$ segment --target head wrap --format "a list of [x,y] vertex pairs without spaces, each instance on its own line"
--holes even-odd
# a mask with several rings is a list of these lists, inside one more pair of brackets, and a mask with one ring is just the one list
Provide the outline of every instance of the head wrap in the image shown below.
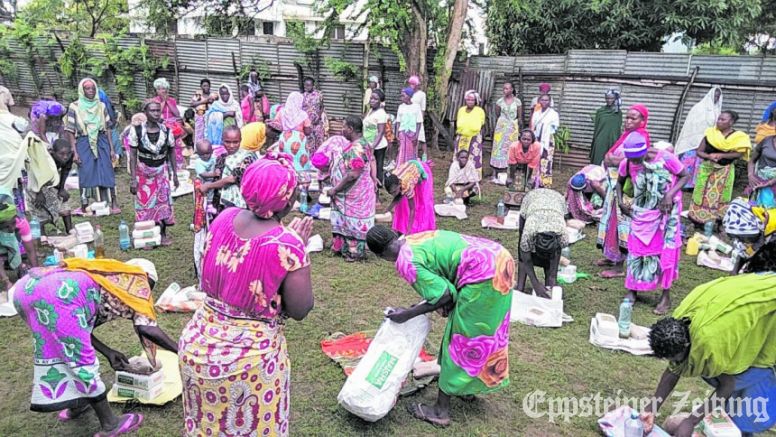
[[571,178],[570,182],[570,186],[575,190],[579,191],[585,188],[587,180],[585,175],[580,173]]
[[30,111],[31,131],[45,141],[45,132],[40,131],[38,120],[43,116],[50,117],[59,117],[65,115],[65,110],[64,106],[53,100],[40,100],[34,103]]
[[618,89],[614,88],[610,88],[606,91],[605,96],[610,97],[614,97],[614,103],[617,108],[618,112],[620,110],[622,102],[622,100],[620,96],[620,92]]
[[0,86],[0,112],[8,112],[11,106],[15,105],[15,103],[11,93],[9,89],[3,86]]
[[421,82],[421,81],[420,77],[416,75],[412,75],[408,80],[407,83],[413,86],[419,86]]
[[376,83],[379,84],[379,78],[377,76],[371,75],[373,76],[369,76],[368,81],[368,82],[372,83]]
[[131,120],[131,124],[134,126],[140,126],[146,122],[147,118],[145,114],[141,112],[142,113],[137,113],[132,116]]
[[465,99],[471,95],[473,95],[475,99],[475,105],[479,105],[481,103],[481,99],[479,93],[475,90],[471,89],[471,90],[466,91],[464,95],[464,99]]
[[763,222],[755,215],[749,202],[744,198],[735,198],[728,206],[723,219],[723,226],[725,231],[729,236],[741,238],[742,237],[755,237],[760,235],[765,229]]
[[[103,103],[99,100],[97,83],[92,78],[85,78],[79,83],[78,90],[79,99],[71,105],[71,109],[78,114],[77,121],[82,132],[85,132],[88,138],[91,150],[94,156],[97,157],[97,143],[100,131],[106,129],[105,108]],[[91,82],[95,88],[95,93],[94,97],[90,99],[85,94],[84,87],[87,82]]]
[[153,82],[154,89],[157,90],[169,90],[170,88],[170,84],[167,80],[167,79],[162,77],[157,79]]
[[623,144],[626,139],[631,133],[636,132],[640,134],[644,139],[648,148],[651,143],[649,133],[646,128],[648,123],[649,111],[646,106],[639,104],[635,104],[630,107],[629,110],[634,110],[641,114],[643,120],[640,126],[631,130],[624,130],[618,139],[606,153],[608,154],[616,153]]
[[330,160],[328,156],[324,153],[320,152],[315,152],[311,159],[311,162],[314,167],[319,170],[322,170],[329,165]]
[[402,93],[406,94],[411,98],[414,94],[414,90],[410,87],[405,87],[407,88],[402,89]]
[[266,219],[285,209],[292,200],[297,183],[297,178],[293,163],[293,157],[285,153],[271,152],[261,159],[257,160],[247,168],[243,175],[241,185],[241,191],[247,206],[257,217]]
[[551,90],[551,85],[548,83],[543,83],[539,84],[538,88],[541,93],[549,93]]
[[12,125],[15,130],[20,133],[24,133],[28,130],[29,126],[29,122],[25,119],[20,117],[16,117]]
[[141,258],[137,258],[127,261],[126,264],[129,265],[139,267],[145,271],[149,278],[155,282],[159,281],[158,280],[158,275],[154,263],[147,259]]
[[326,177],[328,173],[323,171],[323,168],[332,163],[336,156],[340,156],[343,150],[351,144],[344,136],[338,135],[334,135],[325,140],[311,159],[312,165],[320,171],[322,177]]
[[308,119],[308,115],[302,108],[304,97],[300,92],[293,92],[288,95],[285,105],[279,113],[280,123],[283,131],[288,131],[296,129],[306,120]]
[[647,107],[645,105],[641,104],[635,104],[630,107],[630,109],[634,110],[640,113],[643,119],[643,124],[639,127],[643,128],[647,125],[649,117],[649,111]]
[[245,150],[253,152],[259,151],[265,143],[266,139],[266,125],[262,122],[253,122],[242,127],[241,132],[241,140],[240,147]]
[[645,156],[648,150],[648,146],[644,137],[640,133],[636,132],[631,132],[626,138],[623,143],[625,157],[630,159],[635,158],[639,158]]
[[16,217],[17,213],[16,207],[14,201],[11,190],[7,188],[3,187],[0,191],[0,212],[0,223],[5,223]]

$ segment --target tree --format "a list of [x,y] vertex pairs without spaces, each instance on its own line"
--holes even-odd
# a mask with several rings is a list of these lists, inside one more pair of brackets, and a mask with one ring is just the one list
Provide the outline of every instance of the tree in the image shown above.
[[208,35],[219,36],[232,36],[236,29],[240,34],[245,33],[254,25],[254,19],[262,12],[275,4],[276,0],[139,0],[136,7],[136,15],[142,18],[145,25],[154,29],[157,34],[168,36],[172,27],[172,23],[194,11],[204,11],[203,25]]
[[745,27],[759,16],[763,10],[763,3],[772,0],[658,0],[648,1],[612,0],[488,0],[487,32],[493,53],[501,55],[514,55],[524,53],[563,53],[570,49],[619,49],[659,51],[666,37],[679,32],[698,43],[713,42],[740,46],[745,40],[743,33]]
[[127,12],[127,0],[34,0],[19,11],[17,17],[31,26],[49,31],[56,30],[75,33],[92,38],[101,33],[114,34],[128,30],[128,22],[124,16]]

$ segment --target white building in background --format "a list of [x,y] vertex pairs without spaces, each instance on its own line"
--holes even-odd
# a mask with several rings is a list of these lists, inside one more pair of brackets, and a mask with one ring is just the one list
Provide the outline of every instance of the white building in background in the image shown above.
[[[235,28],[235,36],[245,36],[268,35],[283,37],[287,36],[288,22],[299,22],[304,24],[307,35],[318,37],[322,36],[319,26],[326,18],[315,8],[322,2],[315,0],[243,0],[249,15],[253,14],[254,27],[241,32]],[[365,2],[361,0],[353,6],[347,9],[340,16],[339,25],[334,28],[333,39],[362,41],[366,39],[368,34],[366,29],[359,30],[360,25],[365,22],[365,14],[359,17],[357,12]],[[190,11],[182,11],[179,19],[174,24],[177,35],[187,35],[192,36],[206,33],[203,23],[206,14],[204,9],[198,8]],[[148,13],[139,6],[140,0],[128,0],[130,25],[130,33],[155,33],[156,29],[149,27],[144,19]]]

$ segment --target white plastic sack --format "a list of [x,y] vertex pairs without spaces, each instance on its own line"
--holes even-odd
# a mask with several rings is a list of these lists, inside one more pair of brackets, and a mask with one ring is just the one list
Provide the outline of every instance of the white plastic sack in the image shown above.
[[340,405],[350,412],[367,421],[374,422],[387,415],[394,406],[403,382],[411,370],[430,329],[430,323],[427,316],[423,315],[414,318],[402,324],[398,324],[386,319],[381,325],[366,353],[345,383],[337,398]]
[[561,327],[564,321],[563,304],[563,300],[553,300],[540,297],[533,294],[528,294],[515,290],[513,293],[511,312],[511,322],[519,322],[528,325],[540,327]]
[[631,323],[631,337],[626,339],[619,338],[618,336],[607,335],[600,330],[597,317],[592,317],[590,327],[589,342],[594,345],[603,348],[624,351],[638,356],[651,355],[653,352],[649,344],[648,336],[651,329]]

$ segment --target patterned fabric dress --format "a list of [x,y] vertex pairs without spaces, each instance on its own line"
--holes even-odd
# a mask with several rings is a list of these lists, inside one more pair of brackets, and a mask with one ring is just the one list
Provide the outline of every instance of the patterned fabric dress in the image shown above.
[[396,119],[399,128],[397,134],[399,144],[396,161],[397,166],[418,158],[417,142],[419,133],[418,124],[423,125],[422,113],[419,107],[414,104],[401,104],[398,109]]
[[454,306],[448,318],[439,353],[440,372],[439,387],[444,393],[457,396],[482,394],[502,389],[509,384],[508,350],[510,314],[515,268],[514,260],[508,251],[500,245],[488,240],[445,231],[431,231],[408,236],[400,251],[396,264],[397,273],[424,299],[433,304],[437,302],[447,290],[453,298]]
[[[176,159],[176,170],[180,170],[185,169],[187,165],[183,155],[184,144],[182,138],[185,133],[182,122],[173,112],[172,107],[177,108],[177,102],[173,97],[168,97],[167,102],[162,112],[162,119],[165,125],[173,134],[174,138],[173,140]],[[164,105],[160,97],[157,96],[152,99],[161,105]]]
[[519,129],[518,110],[522,105],[521,100],[514,96],[512,104],[507,104],[503,97],[496,102],[501,112],[496,124],[493,139],[493,146],[490,163],[492,168],[505,170],[508,166],[508,156],[510,145],[518,141],[519,137]]
[[573,218],[588,223],[599,221],[603,213],[603,200],[598,193],[595,192],[591,186],[591,182],[595,181],[604,186],[606,186],[608,178],[606,172],[602,166],[590,164],[586,166],[574,175],[583,174],[586,179],[586,186],[581,190],[576,190],[572,188],[570,178],[567,189],[566,198],[569,211]]
[[258,155],[254,152],[243,149],[238,149],[234,154],[226,156],[223,170],[222,171],[222,177],[235,176],[235,183],[222,188],[220,192],[220,198],[221,204],[228,207],[233,206],[240,208],[246,208],[246,204],[242,194],[240,184],[243,173],[247,167],[257,159]]
[[628,242],[628,252],[625,288],[635,291],[651,291],[657,288],[670,289],[672,284],[678,277],[679,259],[682,245],[680,224],[682,208],[681,190],[675,195],[673,208],[669,214],[663,214],[658,208],[665,194],[673,187],[684,167],[676,156],[668,152],[661,151],[651,162],[644,161],[641,165],[624,160],[620,164],[619,174],[623,177],[630,176],[634,187],[634,195],[632,217]]
[[456,134],[454,156],[461,150],[467,150],[470,155],[470,160],[472,160],[481,177],[482,175],[482,161],[483,141],[482,130],[484,126],[486,116],[484,111],[481,107],[476,106],[469,111],[466,106],[458,109],[456,124]]
[[14,304],[22,319],[32,329],[33,343],[33,384],[30,410],[45,412],[84,407],[107,396],[106,386],[100,378],[99,361],[91,340],[92,329],[101,324],[118,318],[131,319],[136,326],[156,326],[155,321],[135,312],[114,296],[102,290],[89,274],[77,271],[69,271],[56,267],[31,269],[29,274],[18,281],[15,287]]
[[167,159],[168,151],[175,147],[174,138],[170,130],[161,124],[159,132],[153,134],[148,133],[145,124],[139,128],[140,137],[138,139],[138,128],[131,127],[127,136],[131,148],[137,150],[138,156],[136,175],[138,185],[135,200],[135,209],[136,221],[152,220],[157,223],[164,223],[168,225],[173,225],[175,221],[173,207]]
[[342,151],[340,155],[335,157],[331,169],[331,184],[336,187],[352,170],[362,169],[360,176],[347,190],[336,194],[332,199],[331,219],[333,238],[332,251],[354,259],[364,258],[366,249],[366,233],[374,226],[375,204],[376,200],[374,183],[369,172],[369,158],[363,143],[352,143]]
[[325,133],[323,119],[323,114],[324,110],[322,94],[319,91],[315,90],[309,93],[305,92],[304,95],[303,109],[308,115],[310,122],[311,122],[312,132],[306,145],[309,153],[315,152],[325,139]]
[[301,125],[294,129],[284,130],[280,135],[278,143],[278,151],[284,153],[291,155],[294,159],[294,164],[299,182],[309,182],[311,179],[310,173],[312,169],[310,158],[310,147],[308,142],[313,141],[313,136],[306,136],[303,130],[306,125],[309,125],[310,121],[306,121]]
[[282,298],[278,291],[288,273],[307,267],[310,262],[303,243],[296,233],[280,225],[246,241],[235,234],[233,222],[240,209],[232,208],[223,212],[211,225],[205,248],[201,287],[208,296],[202,308],[198,310],[184,329],[179,344],[179,357],[182,377],[185,433],[189,436],[216,435],[232,436],[289,435],[289,404],[290,366],[281,314]]

